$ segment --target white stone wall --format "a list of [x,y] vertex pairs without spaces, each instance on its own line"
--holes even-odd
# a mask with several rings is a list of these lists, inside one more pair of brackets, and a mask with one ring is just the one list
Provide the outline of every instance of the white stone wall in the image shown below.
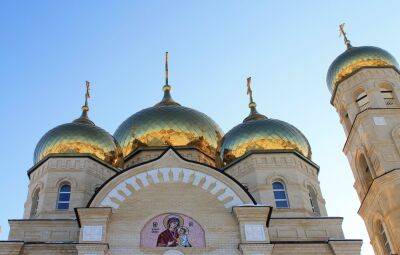
[[[31,173],[30,178],[28,194],[25,206],[24,219],[30,218],[30,214],[32,203],[32,197],[34,192],[40,188],[39,198],[38,213],[35,218],[49,218],[53,219],[64,218],[75,218],[73,208],[85,206],[94,193],[95,189],[116,173],[116,172],[92,159],[83,157],[75,158],[50,158]],[[62,183],[69,183],[71,186],[71,197],[69,210],[65,211],[56,209],[59,188]]]
[[289,209],[274,209],[273,216],[285,217],[316,216],[312,211],[308,191],[308,186],[310,186],[317,192],[318,205],[321,212],[321,216],[326,216],[325,201],[322,196],[318,179],[318,172],[317,167],[312,165],[293,153],[272,153],[268,154],[252,154],[238,163],[226,169],[225,172],[233,177],[246,186],[258,203],[263,204],[271,205],[275,207],[275,202],[273,194],[272,183],[277,180],[281,181],[285,184],[289,201]]

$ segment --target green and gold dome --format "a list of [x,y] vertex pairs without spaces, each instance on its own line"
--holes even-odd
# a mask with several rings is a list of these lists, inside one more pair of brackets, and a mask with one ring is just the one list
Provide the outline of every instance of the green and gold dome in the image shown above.
[[390,53],[383,49],[377,47],[371,46],[364,46],[356,47],[352,46],[347,38],[346,34],[343,29],[344,23],[340,27],[341,34],[344,36],[344,40],[347,47],[346,51],[339,55],[333,62],[330,66],[328,70],[327,79],[327,86],[332,94],[335,90],[337,85],[344,80],[356,72],[363,68],[373,68],[390,67],[399,68],[398,64],[396,60]]
[[38,163],[41,160],[50,155],[64,155],[87,154],[91,155],[115,167],[121,166],[123,158],[120,146],[108,132],[95,125],[88,117],[87,113],[89,109],[86,100],[85,105],[81,108],[83,109],[82,114],[79,118],[70,123],[62,124],[47,132],[40,140],[35,148],[34,157],[34,164]]
[[255,103],[252,98],[250,86],[248,86],[250,94],[250,102],[249,106],[251,110],[250,115],[240,124],[231,129],[223,138],[219,150],[219,154],[224,165],[227,165],[247,154],[251,152],[297,152],[309,159],[311,159],[311,149],[307,139],[297,128],[290,124],[280,120],[268,118],[265,116],[257,112]]
[[171,98],[170,93],[171,86],[165,84],[164,89],[164,96],[161,102],[152,107],[144,109],[132,115],[120,125],[114,134],[115,138],[121,146],[124,157],[141,148],[170,147],[186,147],[195,148],[213,159],[216,159],[218,144],[223,135],[223,133],[219,126],[208,116],[196,110],[182,106]]

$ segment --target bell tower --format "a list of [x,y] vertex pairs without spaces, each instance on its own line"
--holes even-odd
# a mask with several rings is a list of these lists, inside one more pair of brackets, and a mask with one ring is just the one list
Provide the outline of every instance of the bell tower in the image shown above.
[[340,27],[340,33],[344,40],[347,49],[333,61],[329,69],[327,77],[328,87],[332,94],[331,103],[336,109],[347,137],[343,150],[349,161],[355,180],[354,186],[361,202],[358,212],[365,222],[372,244],[376,254],[400,254],[400,248],[400,102],[400,74],[398,64],[394,57],[386,51],[380,48],[369,46],[353,47],[344,30],[344,23]]

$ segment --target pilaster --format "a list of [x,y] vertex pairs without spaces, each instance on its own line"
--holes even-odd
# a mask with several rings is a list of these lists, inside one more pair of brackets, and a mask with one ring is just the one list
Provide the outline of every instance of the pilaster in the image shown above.
[[270,239],[267,227],[272,211],[272,207],[268,206],[237,206],[233,208],[233,212],[238,221],[239,225],[240,235],[240,241],[239,248],[243,255],[267,255],[272,254],[273,245],[270,243]]
[[78,255],[104,255],[108,254],[108,244],[106,241],[106,237],[109,219],[112,213],[112,209],[108,207],[102,208],[98,207],[96,208],[77,208],[76,210],[77,218],[79,219],[80,225],[79,244],[77,244]]

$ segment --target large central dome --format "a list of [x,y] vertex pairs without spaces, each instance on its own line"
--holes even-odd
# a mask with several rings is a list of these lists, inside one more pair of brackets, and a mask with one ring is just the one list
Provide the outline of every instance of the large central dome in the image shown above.
[[132,115],[119,126],[114,135],[121,147],[125,157],[140,148],[149,147],[164,147],[168,146],[179,147],[189,147],[197,149],[214,159],[216,158],[218,144],[223,134],[219,126],[210,118],[206,115],[193,109],[185,107],[173,101],[170,95],[171,86],[167,85],[164,88],[164,97],[161,102],[152,107],[144,109]]

